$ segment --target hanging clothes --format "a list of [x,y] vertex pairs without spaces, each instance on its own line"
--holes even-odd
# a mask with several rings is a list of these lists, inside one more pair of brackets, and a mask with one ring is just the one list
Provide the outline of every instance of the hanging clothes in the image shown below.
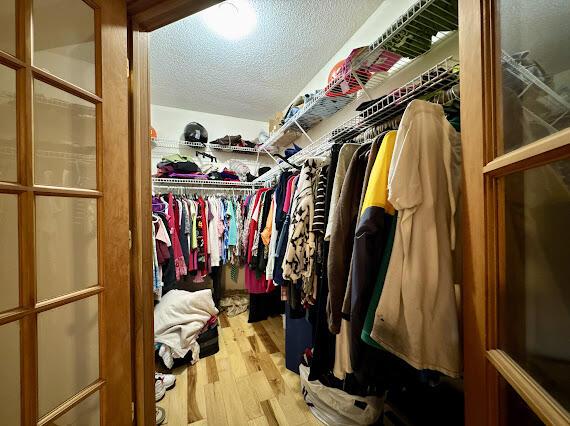
[[452,272],[452,252],[455,241],[455,231],[454,218],[459,176],[452,176],[452,170],[459,170],[451,162],[458,163],[459,159],[452,156],[460,142],[459,135],[446,119],[441,105],[418,100],[413,100],[406,109],[396,139],[388,180],[389,195],[388,200],[398,212],[395,239],[384,284],[378,305],[371,335],[380,345],[403,359],[415,368],[436,370],[455,378],[459,376],[461,368],[457,311]]

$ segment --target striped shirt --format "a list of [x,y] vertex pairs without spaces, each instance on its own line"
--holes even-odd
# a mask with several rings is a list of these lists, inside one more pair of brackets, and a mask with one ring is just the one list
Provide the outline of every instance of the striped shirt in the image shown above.
[[321,170],[318,178],[316,190],[313,224],[312,228],[313,232],[319,232],[324,234],[326,228],[325,207],[326,192],[327,182],[327,178],[328,166],[324,166]]

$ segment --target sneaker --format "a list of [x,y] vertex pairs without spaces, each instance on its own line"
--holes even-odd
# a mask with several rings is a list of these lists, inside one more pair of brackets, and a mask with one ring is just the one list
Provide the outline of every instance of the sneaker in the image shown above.
[[162,381],[167,391],[175,386],[176,379],[176,376],[172,374],[169,374],[155,373],[155,380],[162,380]]
[[161,379],[157,379],[156,381],[155,379],[155,401],[157,402],[161,400],[165,395],[166,389],[164,384],[162,380]]
[[161,425],[164,421],[166,417],[166,413],[164,409],[160,407],[156,407],[156,425]]

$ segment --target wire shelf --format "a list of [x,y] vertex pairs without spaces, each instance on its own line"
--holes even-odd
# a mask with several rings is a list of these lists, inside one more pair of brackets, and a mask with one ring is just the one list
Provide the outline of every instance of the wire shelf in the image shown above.
[[289,144],[292,138],[298,137],[324,119],[331,116],[356,99],[361,99],[364,94],[406,67],[415,58],[422,55],[455,32],[458,26],[457,0],[419,0],[402,15],[376,40],[366,48],[359,50],[343,67],[335,79],[309,101],[262,145],[260,149]]
[[239,152],[251,154],[261,154],[265,155],[265,152],[257,148],[251,147],[226,146],[217,144],[208,143],[204,144],[199,142],[158,138],[152,139],[153,149],[166,150],[191,149],[210,149],[228,152]]
[[[450,88],[459,82],[459,70],[457,61],[450,57],[445,59],[416,77],[404,85],[379,99],[368,107],[339,126],[294,154],[288,160],[291,164],[301,165],[305,159],[319,156],[328,151],[335,141],[349,140],[369,128],[385,122],[402,114],[409,103],[413,100],[432,92]],[[279,163],[266,173],[259,177],[253,182],[265,183],[273,180],[280,172],[288,167],[285,163]]]
[[[525,85],[524,89],[516,95],[522,99],[532,87],[539,89],[539,92],[533,91],[531,96],[540,101],[541,108],[535,108],[535,111],[531,110],[527,104],[523,102],[523,110],[527,112],[532,118],[540,122],[544,125],[553,133],[566,127],[566,125],[560,120],[570,113],[570,102],[563,97],[521,64],[505,51],[502,51],[502,63],[504,70],[510,75]],[[507,83],[505,77],[503,84]]]
[[261,186],[258,182],[224,181],[200,179],[190,179],[168,178],[161,178],[153,177],[152,179],[153,185],[160,186],[174,186],[178,187],[183,186],[191,188],[218,188],[257,188]]

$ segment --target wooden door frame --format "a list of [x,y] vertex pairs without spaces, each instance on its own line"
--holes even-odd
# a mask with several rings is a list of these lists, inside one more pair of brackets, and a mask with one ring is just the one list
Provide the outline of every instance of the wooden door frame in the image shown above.
[[492,140],[493,107],[487,95],[493,82],[492,69],[487,53],[492,39],[489,32],[491,15],[488,0],[459,0],[459,52],[461,64],[460,90],[462,99],[461,106],[462,134],[463,190],[462,206],[463,242],[463,285],[462,292],[465,422],[466,426],[497,425],[498,378],[496,371],[486,360],[486,350],[492,343],[493,336],[488,334],[488,305],[490,287],[487,278],[488,267],[486,255],[487,249],[485,211],[487,193],[483,176],[483,169],[489,157],[485,150]]
[[568,414],[548,392],[544,389],[499,346],[499,293],[506,285],[503,268],[498,263],[499,257],[504,259],[504,213],[501,202],[504,187],[498,178],[514,172],[530,169],[558,159],[570,157],[570,129],[566,129],[505,154],[501,155],[502,121],[500,48],[498,38],[497,0],[459,0],[459,34],[461,69],[461,105],[464,190],[463,195],[463,304],[465,425],[499,425],[502,410],[500,384],[501,376],[509,384],[538,416],[547,424],[568,424]]
[[155,425],[154,356],[154,319],[153,315],[154,303],[152,271],[152,251],[151,176],[150,166],[151,158],[150,123],[150,91],[148,61],[148,33],[141,31],[136,20],[131,20],[129,32],[130,78],[130,135],[131,147],[130,152],[131,178],[131,225],[132,244],[131,251],[131,276],[133,307],[133,326],[132,333],[134,353],[133,351],[135,425]]
[[130,146],[129,157],[131,167],[130,180],[130,225],[132,242],[130,279],[131,283],[131,298],[133,306],[131,335],[133,351],[132,359],[134,408],[135,425],[155,426],[155,402],[154,379],[155,362],[154,349],[154,304],[153,283],[151,210],[152,200],[151,191],[150,88],[149,65],[149,32],[184,18],[222,1],[223,0],[126,0],[129,17],[128,43],[129,47],[129,142]]
[[[127,50],[126,5],[114,0],[82,0],[94,10],[95,88],[93,93],[33,65],[33,15],[32,0],[20,0],[16,3],[17,39],[15,56],[0,52],[0,63],[16,70],[18,183],[0,183],[3,193],[18,194],[19,270],[20,302],[19,307],[0,314],[0,324],[20,321],[21,423],[27,426],[47,423],[67,412],[96,392],[100,390],[100,418],[104,424],[128,424],[130,420],[131,394],[123,385],[131,382],[131,368],[122,368],[131,354],[129,286],[128,204],[120,202],[128,192],[128,181],[122,177],[129,171],[125,162],[128,156]],[[35,229],[35,200],[37,195],[88,198],[97,202],[98,280],[97,285],[41,301],[37,301]],[[34,182],[33,119],[33,89],[34,79],[92,103],[96,112],[96,189],[87,189],[40,185]],[[40,418],[38,410],[38,339],[37,314],[92,297],[98,299],[99,363],[99,377],[92,383]],[[116,72],[122,68],[124,73]]]

